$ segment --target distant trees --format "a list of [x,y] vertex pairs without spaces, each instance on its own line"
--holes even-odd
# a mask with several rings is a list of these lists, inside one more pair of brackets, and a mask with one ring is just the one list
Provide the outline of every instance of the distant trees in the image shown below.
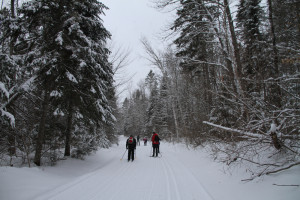
[[[110,128],[115,120],[112,109],[115,105],[112,65],[108,61],[109,51],[106,47],[106,42],[110,35],[108,31],[104,28],[100,17],[106,7],[97,1],[79,1],[75,0],[67,1],[53,1],[35,0],[24,4],[18,10],[17,17],[12,16],[14,12],[6,9],[1,10],[1,17],[5,23],[1,23],[1,48],[6,62],[1,62],[1,71],[12,75],[1,77],[1,93],[5,94],[1,102],[1,109],[2,113],[1,122],[6,128],[1,130],[11,129],[6,122],[6,118],[10,118],[11,123],[15,122],[14,134],[9,134],[8,138],[14,138],[15,143],[19,143],[18,138],[21,129],[26,129],[21,121],[28,120],[33,124],[30,142],[35,148],[34,164],[41,165],[43,157],[52,150],[51,157],[57,157],[60,150],[63,146],[65,156],[81,157],[100,146],[108,147],[109,143],[115,141],[114,129]],[[17,104],[25,103],[22,107],[22,114],[35,110],[33,115],[40,118],[32,121],[22,115],[23,119],[13,120],[21,115],[17,109]],[[17,96],[23,87],[26,92],[13,103],[10,92]],[[4,145],[10,140],[2,140]],[[10,144],[22,152],[21,148]],[[15,69],[15,72],[7,69]],[[12,87],[11,91],[6,87]],[[26,88],[23,82],[27,83]],[[23,85],[15,85],[19,83]]]

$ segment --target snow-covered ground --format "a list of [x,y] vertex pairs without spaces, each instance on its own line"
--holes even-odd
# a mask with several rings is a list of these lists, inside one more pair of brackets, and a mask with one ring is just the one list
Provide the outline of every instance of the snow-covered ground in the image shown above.
[[95,154],[86,158],[84,161],[71,159],[60,161],[55,167],[25,168],[0,167],[0,200],[47,200],[45,199],[58,200],[255,200],[300,200],[300,187],[290,186],[277,186],[272,184],[285,185],[300,185],[300,167],[296,167],[279,174],[267,176],[247,183],[240,181],[250,176],[241,168],[231,172],[224,170],[224,165],[211,160],[203,150],[189,150],[183,145],[178,144],[174,145],[161,142],[161,146],[162,158],[150,158],[151,145],[145,146],[142,145],[137,147],[137,157],[135,161],[128,163],[125,154],[124,159],[120,160],[125,150],[125,138],[122,137],[118,146],[116,145],[109,149],[101,149]]

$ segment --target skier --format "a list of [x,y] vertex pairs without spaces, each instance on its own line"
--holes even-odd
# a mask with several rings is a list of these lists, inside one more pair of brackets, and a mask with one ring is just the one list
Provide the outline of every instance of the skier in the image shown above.
[[130,158],[133,162],[134,158],[134,152],[136,148],[136,139],[132,136],[134,135],[129,135],[131,136],[127,139],[126,144],[126,149],[128,149],[128,163],[130,160]]
[[159,151],[160,139],[157,133],[153,132],[152,139],[153,154],[152,157],[156,156],[157,158]]
[[141,136],[137,135],[137,143],[140,147],[140,137]]
[[145,136],[143,140],[144,142],[144,146],[147,146],[147,138]]

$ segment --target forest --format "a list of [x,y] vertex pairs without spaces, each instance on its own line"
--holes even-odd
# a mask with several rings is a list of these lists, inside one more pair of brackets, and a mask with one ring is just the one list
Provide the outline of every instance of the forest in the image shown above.
[[116,61],[110,57],[112,51],[106,43],[112,37],[103,24],[102,17],[108,7],[96,0],[81,1],[77,0],[32,0],[19,5],[18,1],[11,0],[9,8],[1,6],[0,17],[0,58],[0,121],[1,125],[0,140],[0,165],[52,165],[68,156],[81,158],[100,148],[109,148],[110,144],[117,143],[117,135],[137,135],[149,137],[153,131],[158,132],[163,140],[174,143],[183,142],[189,147],[199,147],[209,148],[212,157],[228,166],[243,164],[251,166],[253,178],[281,171],[300,164],[300,13],[300,2],[296,0],[238,0],[234,13],[229,0],[156,0],[155,7],[159,10],[175,10],[176,18],[169,26],[170,36],[175,38],[170,45],[163,50],[159,50],[146,39],[141,40],[148,62],[159,70],[151,70],[145,78],[133,92],[118,106],[114,75],[124,60]]

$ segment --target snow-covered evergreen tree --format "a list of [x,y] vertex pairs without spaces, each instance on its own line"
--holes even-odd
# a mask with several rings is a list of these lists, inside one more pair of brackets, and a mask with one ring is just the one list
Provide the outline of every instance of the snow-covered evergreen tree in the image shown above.
[[[109,32],[104,28],[100,17],[106,7],[97,1],[79,1],[75,0],[69,1],[56,1],[36,0],[24,4],[21,11],[24,18],[25,23],[29,24],[28,28],[31,35],[30,36],[35,39],[32,44],[36,47],[29,53],[31,56],[27,67],[32,67],[36,72],[37,76],[36,81],[37,86],[42,89],[44,96],[42,112],[42,116],[49,115],[47,106],[50,100],[58,109],[67,114],[66,147],[65,155],[70,155],[70,141],[71,137],[73,117],[75,112],[81,113],[83,117],[90,120],[92,124],[108,123],[114,119],[112,112],[107,99],[108,90],[112,85],[112,76],[111,67],[107,59],[109,51],[105,47],[106,40],[110,37]],[[41,117],[39,137],[36,153],[41,152],[41,143],[43,139],[43,129],[45,117]],[[35,163],[39,165],[40,156],[36,154]]]
[[11,108],[13,103],[12,102],[16,99],[18,95],[18,91],[22,90],[21,86],[26,77],[25,73],[26,69],[21,67],[22,65],[22,56],[20,51],[23,51],[22,45],[18,46],[20,42],[17,38],[23,33],[19,25],[19,18],[14,15],[14,11],[9,10],[5,8],[0,11],[0,21],[1,19],[0,28],[0,49],[1,47],[0,56],[0,110],[1,114],[0,119],[0,123],[8,123],[12,126],[14,126],[15,118]]
[[162,138],[170,138],[170,127],[169,129],[170,122],[170,118],[171,118],[169,113],[170,109],[169,100],[170,100],[168,94],[169,94],[168,81],[168,77],[165,75],[163,75],[160,86],[159,93],[158,103],[159,105],[159,115],[158,113],[159,121],[159,134],[160,134]]
[[26,47],[23,44],[21,37],[27,34],[19,25],[20,21],[20,17],[15,15],[14,1],[11,1],[11,9],[3,8],[0,12],[0,61],[0,118],[1,130],[0,134],[2,139],[1,146],[5,149],[5,153],[8,149],[8,154],[11,156],[15,155],[17,142],[16,138],[20,135],[16,129],[16,117],[20,116],[18,108],[20,108],[17,101],[22,94],[29,89],[28,86],[32,77],[27,68],[24,67],[23,62],[24,55],[26,52]]
[[146,112],[146,127],[145,132],[148,133],[157,132],[159,133],[160,132],[159,128],[159,111],[160,113],[159,106],[159,99],[158,82],[155,74],[151,69],[145,80],[146,85],[149,89],[150,94],[149,95],[149,101],[148,106]]

